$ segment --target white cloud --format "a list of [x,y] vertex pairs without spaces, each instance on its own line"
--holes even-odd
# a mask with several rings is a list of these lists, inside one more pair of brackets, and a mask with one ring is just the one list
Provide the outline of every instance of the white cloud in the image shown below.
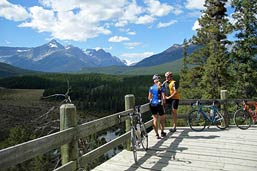
[[18,26],[23,27],[30,27],[36,29],[40,32],[51,32],[52,30],[52,28],[56,27],[56,23],[57,21],[54,15],[54,12],[50,10],[43,9],[42,7],[35,6],[30,8],[31,20],[30,22],[24,22]]
[[158,1],[160,0],[145,0],[144,2],[148,5],[148,9],[147,9],[152,16],[159,16],[159,17],[168,15],[171,11],[172,10],[172,6],[169,5],[165,3],[162,4]]
[[107,40],[110,42],[121,42],[131,40],[127,37],[118,36],[115,36],[111,37]]
[[12,43],[10,41],[6,40],[4,40],[4,42],[6,45],[10,45]]
[[[51,34],[52,38],[63,40],[85,41],[88,39],[96,37],[103,34],[105,35],[110,34],[113,27],[123,27],[129,24],[139,24],[143,25],[152,23],[158,19],[156,18],[165,16],[172,12],[177,13],[181,12],[166,3],[162,3],[158,0],[146,0],[139,3],[135,0],[99,0],[95,1],[73,0],[63,0],[59,1],[55,0],[39,0],[39,6],[34,6],[26,9],[18,5],[12,4],[5,0],[0,0],[0,15],[10,20],[23,21],[18,27],[29,27],[34,29],[39,32],[47,32]],[[130,35],[135,35],[135,32],[126,32]],[[118,41],[125,41],[121,39]]]
[[205,2],[205,0],[187,0],[186,5],[185,5],[187,9],[204,9],[204,6],[203,6]]
[[122,58],[127,60],[127,62],[131,64],[132,63],[138,62],[147,57],[149,57],[155,54],[153,53],[155,52],[145,52],[141,53],[125,53],[121,55]]
[[95,47],[94,49],[98,51],[98,50],[102,49],[106,51],[107,51],[107,52],[112,50],[112,46],[106,48],[102,47]]
[[131,35],[136,35],[136,32],[132,31],[129,31],[128,34]]
[[176,23],[178,21],[176,20],[171,20],[170,22],[164,23],[160,22],[157,26],[157,28],[161,28],[170,26],[171,25]]
[[196,20],[192,28],[192,30],[196,30],[201,28],[200,24],[199,26],[199,22],[200,21]]
[[140,16],[136,22],[136,24],[147,24],[151,23],[155,20],[152,16],[148,15],[143,15],[145,16]]
[[29,16],[28,11],[27,13],[26,9],[19,5],[16,5],[12,4],[5,0],[1,0],[0,3],[0,17],[3,17],[9,20],[17,21],[21,21],[26,20]]
[[142,43],[138,42],[131,42],[127,43],[124,43],[125,47],[126,45],[128,49],[133,49],[138,46],[142,45]]

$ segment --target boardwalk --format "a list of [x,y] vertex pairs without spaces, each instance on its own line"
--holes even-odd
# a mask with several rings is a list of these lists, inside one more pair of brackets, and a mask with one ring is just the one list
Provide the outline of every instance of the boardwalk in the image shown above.
[[171,170],[186,171],[190,170],[199,171],[209,171],[207,170],[216,171],[220,170],[227,171],[257,171],[257,127],[253,127],[246,130],[241,130],[235,127],[231,127],[226,130],[221,131],[213,127],[202,132],[194,132],[187,128],[180,128],[174,133],[170,133],[164,138],[160,140],[155,140],[153,131],[149,133],[150,144],[148,152],[141,151],[137,154],[139,155],[138,164],[134,164],[132,152],[124,150],[109,160],[95,168],[94,171],[120,171],[124,170],[129,171],[145,171],[149,170],[160,171],[173,171]]

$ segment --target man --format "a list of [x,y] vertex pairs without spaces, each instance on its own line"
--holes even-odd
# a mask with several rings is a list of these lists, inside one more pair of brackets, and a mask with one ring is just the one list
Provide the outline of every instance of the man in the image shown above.
[[154,75],[153,78],[154,84],[149,89],[148,99],[150,102],[150,110],[153,116],[153,124],[154,130],[156,134],[156,138],[159,139],[160,139],[160,137],[158,133],[158,114],[160,117],[160,123],[161,135],[162,137],[166,136],[166,133],[164,132],[165,120],[165,115],[164,111],[163,106],[162,104],[166,102],[165,101],[164,89],[159,81],[160,77],[158,75]]
[[171,112],[173,115],[173,129],[170,129],[171,132],[175,132],[176,131],[177,121],[177,111],[179,103],[180,96],[178,90],[176,89],[175,80],[173,80],[173,76],[172,72],[169,71],[165,73],[166,80],[163,84],[164,89],[165,87],[165,94],[166,104],[167,108],[171,107]]

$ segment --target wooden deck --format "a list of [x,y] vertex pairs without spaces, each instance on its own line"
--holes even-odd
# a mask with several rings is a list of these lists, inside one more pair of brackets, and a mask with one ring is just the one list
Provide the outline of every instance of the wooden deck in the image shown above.
[[93,169],[95,171],[144,171],[148,170],[159,171],[170,171],[174,170],[183,171],[183,170],[206,171],[210,170],[215,171],[257,171],[257,127],[255,126],[245,130],[241,130],[235,127],[230,127],[222,131],[214,127],[207,129],[202,132],[194,132],[189,129],[191,128],[178,128],[176,133],[168,133],[166,137],[160,140],[155,139],[153,131],[149,133],[149,149],[147,152],[143,151],[138,152],[138,164],[134,164],[132,152],[124,150],[109,160]]

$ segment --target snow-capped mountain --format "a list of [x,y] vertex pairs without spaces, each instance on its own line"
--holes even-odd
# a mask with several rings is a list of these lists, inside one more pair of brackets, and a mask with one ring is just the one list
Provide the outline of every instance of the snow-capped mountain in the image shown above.
[[101,49],[97,50],[91,49],[83,50],[77,47],[70,45],[65,47],[59,43],[55,40],[51,40],[50,42],[41,46],[36,47],[32,48],[22,47],[0,47],[0,62],[8,63],[14,66],[26,69],[41,71],[50,72],[59,72],[78,71],[82,68],[87,67],[95,67],[110,66],[114,65],[119,66],[126,66],[120,59]]

